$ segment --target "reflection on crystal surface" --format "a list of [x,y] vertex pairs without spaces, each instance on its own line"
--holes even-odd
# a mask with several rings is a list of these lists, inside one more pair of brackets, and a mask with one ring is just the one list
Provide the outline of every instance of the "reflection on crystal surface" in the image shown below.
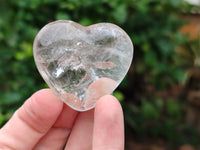
[[53,71],[52,76],[56,78],[60,78],[64,73],[64,69],[62,68],[56,68],[54,72]]
[[102,96],[107,94],[111,94],[121,81],[127,72],[131,63],[133,52],[133,47],[131,41],[125,32],[120,28],[115,25],[108,23],[97,24],[88,27],[84,27],[72,21],[57,21],[47,25],[39,32],[34,41],[34,58],[39,71],[47,83],[66,104],[77,110],[81,111],[88,110],[94,107],[98,99]]

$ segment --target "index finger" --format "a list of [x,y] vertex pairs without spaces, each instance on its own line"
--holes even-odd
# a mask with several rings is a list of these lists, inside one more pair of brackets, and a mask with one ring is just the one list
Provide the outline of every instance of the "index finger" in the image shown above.
[[34,94],[16,111],[12,117],[7,123],[0,131],[0,149],[3,148],[18,149],[23,150],[32,149],[34,146],[43,135],[45,135],[52,126],[56,121],[63,108],[63,102],[59,100],[59,98],[49,89],[45,89],[39,91]]

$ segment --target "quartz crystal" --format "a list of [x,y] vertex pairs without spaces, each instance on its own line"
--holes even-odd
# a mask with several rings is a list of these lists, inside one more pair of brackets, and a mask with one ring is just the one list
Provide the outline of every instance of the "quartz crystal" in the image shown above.
[[93,108],[100,97],[107,94],[111,94],[125,76],[130,66],[133,55],[133,46],[131,41],[127,34],[119,27],[110,23],[101,23],[85,27],[78,24],[72,21],[61,20],[50,23],[43,27],[37,35],[35,39],[33,47],[35,63],[41,75],[52,90],[58,95],[61,100],[72,108],[79,111],[85,111]]

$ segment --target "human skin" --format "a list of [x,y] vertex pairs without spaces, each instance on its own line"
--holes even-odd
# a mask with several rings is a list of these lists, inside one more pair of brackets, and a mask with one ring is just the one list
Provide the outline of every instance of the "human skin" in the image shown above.
[[30,149],[38,150],[63,150],[63,148],[66,150],[124,150],[124,125],[123,114],[121,106],[117,99],[111,95],[107,95],[100,98],[97,103],[95,109],[83,112],[79,112],[72,109],[66,105],[49,89],[44,89],[39,91],[34,94],[18,109],[7,123],[0,130],[0,150],[32,150]]

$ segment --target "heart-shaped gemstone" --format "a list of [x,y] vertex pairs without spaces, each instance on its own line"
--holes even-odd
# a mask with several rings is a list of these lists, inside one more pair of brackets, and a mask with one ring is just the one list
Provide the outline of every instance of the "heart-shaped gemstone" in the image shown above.
[[133,46],[131,41],[127,34],[119,27],[113,24],[107,23],[101,23],[85,27],[82,26],[72,21],[63,20],[50,23],[43,27],[37,35],[35,39],[33,49],[35,62],[40,73],[49,86],[60,98],[64,102],[72,108],[79,111],[83,111],[91,109],[94,107],[98,99],[104,95],[112,93],[122,80],[126,74],[130,66],[133,55]]

